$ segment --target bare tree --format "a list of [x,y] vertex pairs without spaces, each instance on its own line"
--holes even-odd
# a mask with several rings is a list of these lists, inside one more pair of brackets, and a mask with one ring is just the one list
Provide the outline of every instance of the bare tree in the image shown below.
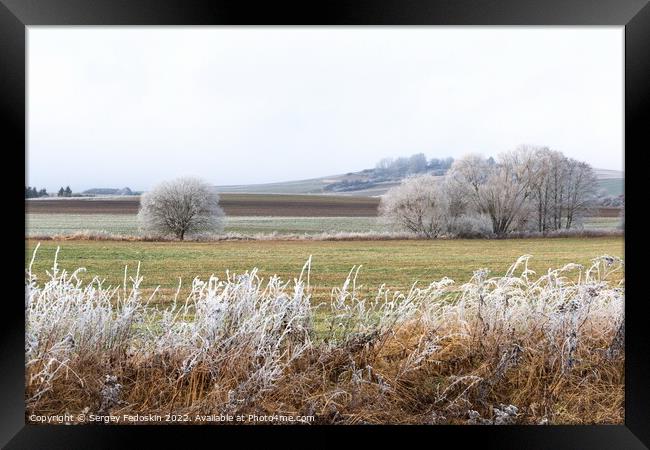
[[395,176],[403,177],[407,175],[409,170],[409,157],[399,157],[394,160],[391,168],[392,170],[392,175]]
[[387,219],[400,227],[429,238],[435,238],[443,231],[446,222],[447,208],[447,203],[444,192],[439,182],[433,175],[422,175],[404,180],[402,184],[391,189],[382,197],[380,204],[380,214]]
[[565,228],[569,229],[592,207],[594,203],[597,185],[597,178],[591,166],[586,163],[571,159],[566,160],[569,176],[566,181],[566,202],[565,211],[566,217],[565,224]]
[[410,174],[415,174],[425,172],[427,168],[427,161],[426,156],[422,153],[412,155],[409,159],[409,165],[408,170]]
[[222,231],[224,212],[219,205],[219,196],[208,183],[195,178],[186,177],[164,182],[142,195],[140,203],[140,210],[138,214],[138,220],[142,229],[155,235],[173,235],[182,241],[186,235]]
[[530,208],[530,177],[534,173],[533,156],[527,151],[522,150],[501,154],[498,163],[493,163],[479,155],[471,154],[455,161],[452,166],[447,176],[447,186],[450,198],[455,205],[461,205],[465,201],[470,211],[475,213],[488,215],[492,223],[492,232],[498,235],[503,235],[514,229],[526,224]]
[[567,158],[560,152],[551,150],[547,148],[533,148],[531,153],[534,157],[533,164],[534,168],[531,172],[530,181],[532,200],[535,205],[535,221],[537,230],[543,232],[550,230],[568,229],[574,226],[577,220],[586,213],[593,204],[596,194],[597,180],[592,168],[586,163]]
[[378,162],[376,166],[376,170],[383,175],[386,175],[390,173],[391,168],[393,164],[393,159],[391,158],[383,158]]
[[482,209],[482,190],[495,168],[488,164],[487,160],[482,156],[477,154],[468,154],[454,161],[446,177],[447,189],[458,199],[463,198],[466,203],[472,208],[477,211]]
[[533,216],[533,220],[536,226],[536,230],[543,233],[549,229],[549,217],[552,213],[551,204],[551,196],[552,192],[550,180],[550,176],[553,165],[553,161],[558,159],[558,152],[554,152],[546,147],[534,147],[522,146],[527,150],[533,153],[533,168],[530,181],[531,199],[534,211]]

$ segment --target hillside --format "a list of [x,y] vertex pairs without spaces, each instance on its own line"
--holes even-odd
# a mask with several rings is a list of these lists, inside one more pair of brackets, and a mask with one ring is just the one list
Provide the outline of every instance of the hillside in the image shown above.
[[[310,179],[272,183],[244,185],[232,185],[214,186],[219,193],[254,193],[343,195],[368,196],[380,196],[393,186],[398,185],[405,176],[388,179],[383,179],[376,174],[376,169],[367,169],[362,171]],[[599,189],[605,190],[608,195],[615,197],[624,194],[624,172],[615,170],[601,169],[594,169],[599,181]],[[441,172],[433,172],[437,175],[442,176]]]
[[599,180],[599,188],[605,191],[610,196],[616,197],[624,194],[624,172],[615,170],[599,169],[594,169]]
[[215,186],[218,193],[248,193],[271,194],[307,194],[330,195],[379,196],[383,195],[387,190],[400,183],[398,181],[368,182],[346,191],[335,191],[326,188],[333,184],[339,184],[343,186],[347,183],[351,183],[356,181],[353,175],[347,174],[302,180],[272,183],[245,185],[237,185]]
[[117,188],[95,188],[86,190],[82,192],[82,195],[107,196],[124,196],[139,195],[139,192],[133,192],[129,187],[125,187],[121,189]]

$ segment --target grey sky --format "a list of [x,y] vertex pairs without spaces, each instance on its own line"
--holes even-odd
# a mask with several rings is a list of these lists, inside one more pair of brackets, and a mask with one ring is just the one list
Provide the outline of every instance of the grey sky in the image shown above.
[[215,184],[244,184],[302,179],[355,171],[374,166],[379,159],[423,152],[429,157],[459,156],[470,151],[492,156],[523,143],[546,145],[603,169],[623,169],[623,28],[515,27],[506,28],[398,27],[199,27],[195,28],[161,27],[28,27],[28,183],[51,191],[68,184],[76,191],[94,187],[124,187],[147,189],[163,179],[195,174]]

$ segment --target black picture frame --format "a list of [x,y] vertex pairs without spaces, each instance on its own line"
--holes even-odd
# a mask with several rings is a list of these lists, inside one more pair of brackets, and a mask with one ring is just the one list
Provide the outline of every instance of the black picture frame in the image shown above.
[[[0,108],[3,127],[2,154],[14,157],[17,165],[25,165],[26,137],[26,78],[26,27],[32,25],[375,25],[614,25],[625,27],[625,124],[626,196],[635,204],[633,182],[642,183],[644,167],[641,161],[650,130],[650,6],[646,0],[614,0],[600,1],[578,0],[477,0],[411,1],[385,0],[306,2],[263,2],[152,0],[0,0]],[[438,447],[441,438],[450,439],[458,445],[471,440],[499,448],[545,448],[634,449],[650,447],[649,328],[643,309],[646,299],[641,290],[642,231],[634,209],[627,208],[625,249],[626,269],[626,351],[625,424],[586,426],[512,426],[490,427],[467,426],[403,427],[273,427],[262,426],[246,427],[243,434],[270,435],[281,431],[301,446],[324,445],[327,441],[340,442],[341,435],[358,430],[373,439],[382,439],[389,433],[408,431]],[[241,433],[242,428],[220,427],[136,426],[63,426],[25,425],[24,384],[24,313],[17,293],[5,296],[0,344],[1,410],[0,443],[8,448],[114,448],[125,446],[136,437],[161,440],[182,439],[188,447],[192,436],[209,441],[213,434]],[[20,245],[15,246],[8,263],[11,289],[24,292],[17,261]],[[15,211],[12,223],[5,223],[5,229],[16,243],[21,224]],[[16,209],[24,200],[18,183],[12,183],[11,190]],[[313,432],[319,432],[318,440],[314,440]]]

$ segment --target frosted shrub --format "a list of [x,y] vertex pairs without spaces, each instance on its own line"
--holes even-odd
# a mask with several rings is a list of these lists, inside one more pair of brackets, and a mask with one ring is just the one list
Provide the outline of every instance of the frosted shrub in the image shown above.
[[357,279],[361,266],[352,268],[342,287],[333,289],[330,307],[330,317],[328,341],[337,343],[355,341],[365,342],[378,337],[415,317],[422,309],[423,303],[439,297],[453,281],[447,278],[431,284],[426,289],[420,289],[413,286],[408,293],[392,292],[383,285],[379,287],[377,294],[371,302],[360,295],[360,288],[357,284]]
[[382,196],[379,207],[380,216],[386,221],[397,227],[427,238],[434,238],[441,234],[444,228],[445,218],[447,214],[448,201],[444,191],[435,176],[429,175],[422,175],[406,179],[399,185],[392,188]]
[[[152,335],[151,342],[155,353],[167,352],[183,356],[181,368],[182,377],[190,374],[196,366],[204,367],[216,378],[221,378],[223,367],[237,362],[246,369],[238,381],[234,392],[230,395],[247,396],[247,401],[254,399],[255,393],[270,388],[288,365],[310,346],[311,322],[310,299],[305,282],[302,278],[296,279],[291,287],[274,275],[265,283],[257,276],[257,268],[240,275],[229,275],[224,281],[212,276],[205,282],[194,278],[191,292],[185,306],[178,308],[176,304],[166,311],[162,323],[162,333]],[[309,262],[304,269],[309,271]]]
[[137,270],[135,277],[130,278],[132,289],[126,289],[127,275],[125,268],[124,289],[105,287],[98,277],[84,284],[79,275],[85,270],[80,268],[71,273],[58,269],[56,255],[54,265],[48,273],[49,278],[42,286],[38,286],[36,277],[32,274],[31,262],[27,273],[26,286],[26,323],[25,338],[26,368],[29,374],[27,382],[34,394],[35,399],[50,389],[53,379],[62,372],[74,374],[73,365],[89,355],[106,352],[116,356],[125,351],[136,330],[135,325],[141,322],[144,305],[141,301],[139,288],[142,278]]
[[459,217],[448,219],[447,231],[450,235],[461,238],[473,238],[486,237],[492,235],[492,224],[489,216],[482,214],[464,214]]

